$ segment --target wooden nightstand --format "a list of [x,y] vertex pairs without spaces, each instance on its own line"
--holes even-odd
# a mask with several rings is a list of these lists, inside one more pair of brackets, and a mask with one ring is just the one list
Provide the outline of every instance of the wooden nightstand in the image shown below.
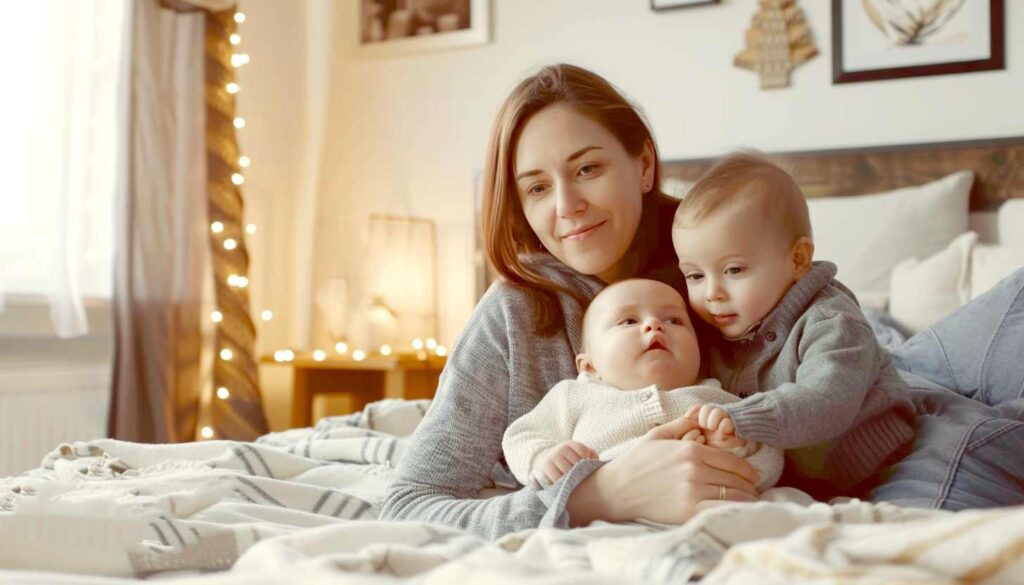
[[353,411],[359,411],[368,403],[385,398],[418,399],[433,398],[446,357],[429,356],[422,360],[415,353],[388,357],[370,357],[357,361],[347,356],[331,356],[322,361],[316,361],[308,354],[302,354],[287,362],[279,362],[268,356],[263,357],[262,362],[291,368],[293,372],[291,423],[292,428],[311,426],[312,422],[312,409],[314,397],[319,394],[345,394],[351,398]]

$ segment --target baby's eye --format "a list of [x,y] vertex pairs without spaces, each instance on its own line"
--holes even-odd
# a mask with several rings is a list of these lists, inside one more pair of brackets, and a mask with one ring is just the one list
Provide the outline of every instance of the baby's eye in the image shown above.
[[735,275],[739,274],[744,271],[743,267],[736,266],[732,266],[725,269],[725,274],[730,275]]
[[686,280],[694,282],[698,282],[703,279],[704,275],[700,273],[693,273],[685,275]]
[[684,323],[682,319],[678,317],[670,317],[666,319],[665,318],[665,323],[676,325],[683,325]]
[[633,325],[639,323],[639,321],[635,318],[631,317],[627,317],[622,319],[618,322],[618,325]]

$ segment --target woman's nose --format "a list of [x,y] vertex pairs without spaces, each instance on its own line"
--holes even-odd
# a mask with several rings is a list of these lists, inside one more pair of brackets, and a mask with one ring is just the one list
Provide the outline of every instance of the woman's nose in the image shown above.
[[557,188],[556,198],[557,214],[561,217],[570,217],[586,209],[587,205],[586,201],[578,191],[572,184],[564,184]]

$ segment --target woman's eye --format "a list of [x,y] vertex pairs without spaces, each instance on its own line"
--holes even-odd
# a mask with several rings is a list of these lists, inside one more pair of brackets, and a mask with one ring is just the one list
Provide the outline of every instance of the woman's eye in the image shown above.
[[545,186],[541,184],[537,184],[532,186],[527,189],[527,194],[533,196],[539,195],[543,193],[545,189]]
[[581,166],[579,170],[579,174],[584,176],[591,175],[595,173],[599,165],[593,164],[587,164],[582,166]]
[[729,267],[725,269],[725,274],[730,275],[735,275],[739,274],[745,270],[741,267],[735,266],[733,267]]

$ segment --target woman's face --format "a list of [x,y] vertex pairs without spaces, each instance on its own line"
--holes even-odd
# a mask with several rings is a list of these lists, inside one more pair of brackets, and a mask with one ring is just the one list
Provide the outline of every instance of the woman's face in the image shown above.
[[534,115],[523,128],[514,156],[514,171],[518,194],[526,219],[544,247],[557,259],[580,273],[595,275],[608,283],[633,275],[624,273],[624,257],[636,233],[641,215],[643,193],[651,189],[654,174],[653,151],[648,145],[640,156],[630,156],[616,137],[599,124],[565,104],[556,104],[543,109]]

